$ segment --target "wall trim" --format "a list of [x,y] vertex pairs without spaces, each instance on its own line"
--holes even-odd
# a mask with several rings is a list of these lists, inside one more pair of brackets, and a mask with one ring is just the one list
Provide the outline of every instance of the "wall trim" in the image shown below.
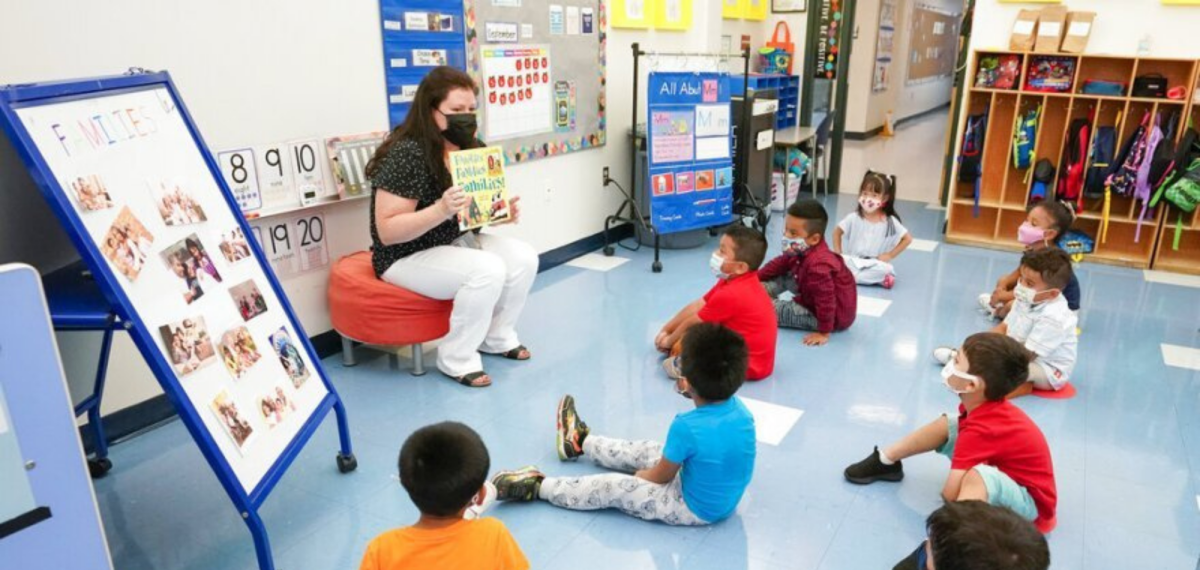
[[[895,124],[897,128],[906,123],[914,121],[927,116],[945,111],[950,109],[951,103],[948,102],[941,105],[913,115],[897,120]],[[871,139],[881,134],[883,130],[882,125],[864,132],[853,132],[847,131],[843,137],[848,140],[862,141]]]
[[[176,417],[176,412],[164,393],[160,394],[145,401],[103,416],[102,420],[108,439],[112,442],[121,441]],[[539,255],[539,273],[549,270],[605,246],[603,232],[598,232]],[[319,358],[323,359],[341,353],[341,340],[336,331],[330,330],[311,337],[310,341]],[[93,453],[95,443],[92,430],[86,424],[78,428],[86,453]],[[612,228],[611,233],[614,242],[633,237],[635,229],[629,223]]]

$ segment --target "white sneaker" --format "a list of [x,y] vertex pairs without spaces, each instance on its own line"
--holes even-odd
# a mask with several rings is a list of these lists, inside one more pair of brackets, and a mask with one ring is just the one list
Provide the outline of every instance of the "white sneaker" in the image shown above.
[[463,514],[464,520],[475,520],[482,517],[486,512],[497,500],[497,490],[494,484],[489,480],[484,483],[486,491],[482,500],[477,503],[473,501]]
[[668,377],[672,380],[677,380],[682,377],[682,372],[680,364],[680,357],[678,356],[666,358],[663,362],[663,367]]
[[934,360],[943,366],[955,358],[957,350],[951,347],[945,346],[935,348],[932,354]]
[[995,308],[990,304],[991,298],[991,294],[985,293],[978,296],[978,303],[981,311],[993,317],[995,313]]

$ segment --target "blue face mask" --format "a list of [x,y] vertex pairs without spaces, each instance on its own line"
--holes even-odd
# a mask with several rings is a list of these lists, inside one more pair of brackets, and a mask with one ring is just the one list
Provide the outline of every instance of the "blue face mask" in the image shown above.
[[783,252],[793,254],[804,254],[810,247],[808,243],[801,239],[796,239],[784,237],[782,241]]

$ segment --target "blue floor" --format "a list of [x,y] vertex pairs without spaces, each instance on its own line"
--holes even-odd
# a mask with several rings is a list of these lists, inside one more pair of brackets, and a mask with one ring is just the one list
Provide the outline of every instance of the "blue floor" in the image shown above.
[[[775,376],[744,388],[741,395],[803,410],[803,416],[778,447],[760,445],[756,474],[735,516],[710,528],[676,528],[634,520],[615,513],[569,512],[545,504],[503,505],[492,513],[506,522],[535,568],[888,569],[923,539],[923,520],[937,506],[948,463],[938,455],[907,460],[905,482],[858,487],[842,481],[843,467],[956,405],[927,354],[938,344],[953,343],[990,325],[975,309],[975,297],[1017,264],[1014,254],[940,244],[933,253],[908,251],[897,260],[898,284],[894,290],[862,289],[861,294],[895,301],[882,318],[863,317],[823,348],[803,348],[799,331],[781,331]],[[537,357],[527,364],[488,359],[496,385],[483,391],[460,388],[436,374],[415,379],[383,357],[360,350],[360,366],[345,369],[334,356],[324,366],[346,403],[360,468],[344,476],[335,470],[336,430],[328,419],[267,501],[263,513],[279,569],[356,569],[367,540],[385,529],[414,522],[418,514],[396,479],[396,454],[405,436],[419,426],[451,418],[479,430],[490,449],[494,470],[536,463],[553,475],[596,472],[592,464],[559,464],[553,449],[553,410],[562,393],[575,394],[583,417],[595,431],[621,437],[662,439],[673,415],[689,407],[662,375],[651,341],[662,321],[712,285],[707,248],[663,252],[664,274],[650,273],[650,250],[617,253],[633,260],[607,273],[562,266],[541,274],[519,330]],[[1200,534],[1200,372],[1165,366],[1159,343],[1200,347],[1200,290],[1145,282],[1142,272],[1086,263],[1080,270],[1085,300],[1074,400],[1023,399],[1018,402],[1044,430],[1053,452],[1059,492],[1058,527],[1049,537],[1055,569],[1196,569]],[[118,569],[254,569],[251,537],[181,424],[173,422],[112,448],[115,470],[95,484],[113,558]],[[900,212],[916,238],[939,239],[943,213],[906,202]],[[836,208],[835,221],[853,205],[853,197],[841,197]],[[778,221],[768,239],[778,252]]]

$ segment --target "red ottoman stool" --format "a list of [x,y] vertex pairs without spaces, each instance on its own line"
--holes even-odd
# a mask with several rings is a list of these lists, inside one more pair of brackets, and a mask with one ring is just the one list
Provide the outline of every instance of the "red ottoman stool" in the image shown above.
[[434,300],[380,280],[374,273],[370,252],[362,251],[343,257],[336,262],[331,270],[328,297],[332,324],[342,340],[344,366],[356,365],[353,341],[365,344],[388,346],[412,346],[414,364],[412,374],[419,376],[425,373],[422,349],[422,344],[445,336],[448,332],[452,301]]

